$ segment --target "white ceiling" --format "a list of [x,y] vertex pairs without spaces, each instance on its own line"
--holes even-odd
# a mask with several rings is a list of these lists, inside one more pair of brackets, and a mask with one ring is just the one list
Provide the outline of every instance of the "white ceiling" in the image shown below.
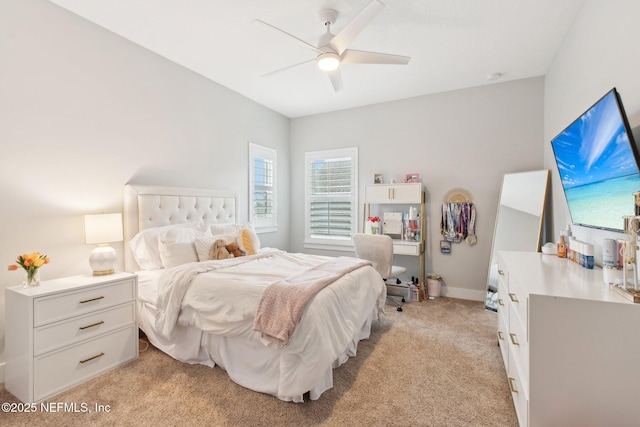
[[[252,22],[257,19],[267,22],[313,45],[325,29],[318,15],[319,10],[329,8],[337,10],[339,15],[331,30],[335,34],[370,1],[367,0],[49,0],[109,30],[286,116],[291,118],[487,84],[544,75],[585,0],[381,0],[386,6],[354,41],[350,48],[411,56],[409,65],[341,65],[344,90],[334,93],[329,80],[314,62],[266,77],[262,75],[283,67],[314,59],[317,53],[293,42],[284,36]],[[498,80],[488,80],[487,76],[494,73],[503,74]]]

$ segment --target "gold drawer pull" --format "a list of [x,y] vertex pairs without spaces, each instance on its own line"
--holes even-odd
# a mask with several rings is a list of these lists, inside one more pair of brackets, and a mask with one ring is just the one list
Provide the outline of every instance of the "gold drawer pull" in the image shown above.
[[498,274],[504,276],[504,271],[500,269],[498,270]]
[[502,299],[500,298],[499,297],[498,302],[500,306],[504,306],[504,303]]
[[512,333],[509,333],[510,337],[513,344],[518,346],[520,345],[517,339],[516,334]]
[[82,304],[106,298],[103,296],[99,296],[101,297],[98,297],[82,301],[80,301],[80,304]]
[[106,353],[102,352],[98,354],[89,358],[82,360],[79,363],[83,364],[92,360],[96,359],[105,355],[105,354]]
[[501,340],[504,340],[504,337],[502,331],[498,331],[497,334],[498,334],[498,338]]
[[93,324],[85,326],[79,327],[80,330],[82,330],[97,326],[104,324],[104,321],[100,321]]
[[514,381],[515,383],[515,378],[509,377],[509,386],[511,390],[511,392],[515,393],[519,393],[519,391],[515,386]]
[[514,302],[518,303],[520,301],[517,298],[515,293],[509,293],[510,299]]

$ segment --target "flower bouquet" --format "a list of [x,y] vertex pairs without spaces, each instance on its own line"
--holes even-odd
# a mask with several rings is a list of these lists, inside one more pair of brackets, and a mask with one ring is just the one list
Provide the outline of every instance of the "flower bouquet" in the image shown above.
[[38,252],[35,252],[30,254],[25,254],[18,256],[15,262],[16,264],[9,265],[8,270],[10,271],[14,271],[21,267],[25,270],[26,273],[23,287],[36,286],[40,285],[39,271],[40,267],[50,262],[50,258]]
[[372,235],[373,234],[377,234],[380,223],[380,218],[377,216],[371,216],[367,218],[368,223],[370,227]]

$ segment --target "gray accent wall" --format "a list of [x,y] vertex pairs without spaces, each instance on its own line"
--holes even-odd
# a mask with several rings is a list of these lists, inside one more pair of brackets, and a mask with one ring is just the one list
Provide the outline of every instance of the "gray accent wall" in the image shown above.
[[[280,226],[278,233],[260,234],[263,245],[288,249],[289,235],[289,119],[230,90],[151,52],[44,0],[0,1],[0,200],[0,266],[0,331],[0,383],[4,358],[4,287],[20,285],[23,271],[7,271],[6,267],[21,253],[39,251],[51,256],[51,263],[41,269],[42,280],[90,273],[88,259],[93,246],[84,244],[83,214],[122,212],[124,185],[128,183],[214,188],[232,191],[239,195],[238,218],[245,223],[248,218],[248,141],[277,149],[278,159],[278,202]],[[123,269],[123,245],[121,241],[112,245],[118,253],[119,269]]]

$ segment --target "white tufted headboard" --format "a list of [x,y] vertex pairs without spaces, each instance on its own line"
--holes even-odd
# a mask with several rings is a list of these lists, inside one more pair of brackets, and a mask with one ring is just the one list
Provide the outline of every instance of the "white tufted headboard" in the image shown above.
[[236,223],[237,215],[237,197],[234,193],[216,190],[154,186],[126,185],[124,192],[124,212],[123,216],[124,236],[125,271],[133,272],[139,268],[130,250],[129,242],[138,232],[149,228],[184,223],[202,221],[209,223]]

